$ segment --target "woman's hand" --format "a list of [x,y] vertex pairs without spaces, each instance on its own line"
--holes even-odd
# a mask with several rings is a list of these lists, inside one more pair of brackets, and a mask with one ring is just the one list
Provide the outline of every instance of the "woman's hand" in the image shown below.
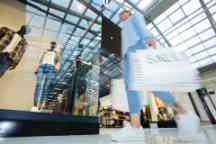
[[152,47],[156,47],[156,40],[152,39],[154,40],[150,40],[146,41],[147,46]]

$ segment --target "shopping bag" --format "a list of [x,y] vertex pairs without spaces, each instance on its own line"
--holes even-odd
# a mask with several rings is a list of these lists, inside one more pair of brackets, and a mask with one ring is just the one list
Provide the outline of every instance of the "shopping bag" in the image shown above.
[[153,49],[139,50],[129,55],[130,72],[131,82],[129,88],[132,90],[140,91],[144,88],[149,91],[169,91],[184,92],[193,91],[201,87],[200,84],[200,79],[198,71],[192,65],[189,61],[188,57],[183,53],[174,51],[173,48],[164,48],[162,47],[158,49]]

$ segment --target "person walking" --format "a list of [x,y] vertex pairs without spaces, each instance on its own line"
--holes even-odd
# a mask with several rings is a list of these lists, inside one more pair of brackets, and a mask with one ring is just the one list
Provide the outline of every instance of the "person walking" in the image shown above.
[[[129,84],[133,81],[130,78],[129,54],[134,52],[139,49],[154,48],[156,47],[156,43],[157,43],[156,39],[154,37],[146,27],[145,21],[143,15],[137,12],[132,13],[129,9],[125,9],[120,12],[119,17],[122,22],[123,25],[121,26],[122,30],[121,34],[122,36],[122,50],[123,72],[123,77],[125,84],[129,107],[130,117],[130,124],[124,128],[120,131],[112,134],[112,140],[115,141],[136,141],[143,140],[145,139],[144,134],[144,132],[141,126],[140,117],[140,112],[141,108],[140,104],[139,93],[138,91],[130,90]],[[183,110],[181,106],[177,104],[175,98],[169,92],[163,91],[154,91],[153,94],[158,97],[167,104],[173,106],[174,110],[179,112],[183,112]]]

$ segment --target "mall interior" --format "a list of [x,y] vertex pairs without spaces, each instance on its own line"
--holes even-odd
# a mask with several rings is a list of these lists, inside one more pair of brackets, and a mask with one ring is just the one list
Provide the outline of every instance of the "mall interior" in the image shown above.
[[[216,0],[211,0],[0,0],[0,144],[66,144],[71,143],[82,144],[86,143],[93,144],[112,144],[116,143],[149,144],[215,144],[216,138],[216,15]],[[155,52],[162,48],[160,56],[175,52],[185,56],[181,60],[169,62],[163,57],[159,57],[159,63],[139,64],[135,69],[135,79],[129,81],[139,88],[139,100],[140,106],[138,118],[143,132],[144,140],[128,140],[118,141],[112,139],[113,136],[133,122],[130,103],[134,97],[129,100],[124,68],[125,57],[122,48],[133,40],[129,38],[132,30],[123,26],[126,22],[121,19],[123,14],[129,14],[129,22],[135,14],[139,15],[140,23],[127,24],[136,26],[140,24],[154,38],[155,50],[136,50],[137,57],[153,56]],[[184,112],[178,115],[177,109],[166,102],[163,98],[154,93],[155,89],[167,89],[175,101],[175,105],[180,105]],[[174,82],[179,83],[166,86],[162,86],[162,81]],[[148,86],[155,82],[161,83],[156,86]],[[179,76],[168,75],[171,71]],[[129,36],[123,35],[123,31],[127,31]],[[129,37],[124,44],[123,37]],[[188,110],[192,115],[187,115]],[[145,56],[144,51],[149,52]],[[164,63],[160,64],[164,59]]]

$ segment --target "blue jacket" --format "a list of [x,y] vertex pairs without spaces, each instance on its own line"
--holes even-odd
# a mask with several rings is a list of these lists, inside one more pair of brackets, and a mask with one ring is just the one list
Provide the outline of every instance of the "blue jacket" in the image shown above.
[[121,27],[122,29],[121,36],[122,34],[122,56],[124,57],[128,50],[128,48],[132,47],[138,43],[139,42],[143,42],[143,45],[147,39],[153,39],[153,34],[151,34],[149,30],[146,27],[145,21],[143,15],[137,12],[133,14],[129,17],[129,19],[123,22]]

